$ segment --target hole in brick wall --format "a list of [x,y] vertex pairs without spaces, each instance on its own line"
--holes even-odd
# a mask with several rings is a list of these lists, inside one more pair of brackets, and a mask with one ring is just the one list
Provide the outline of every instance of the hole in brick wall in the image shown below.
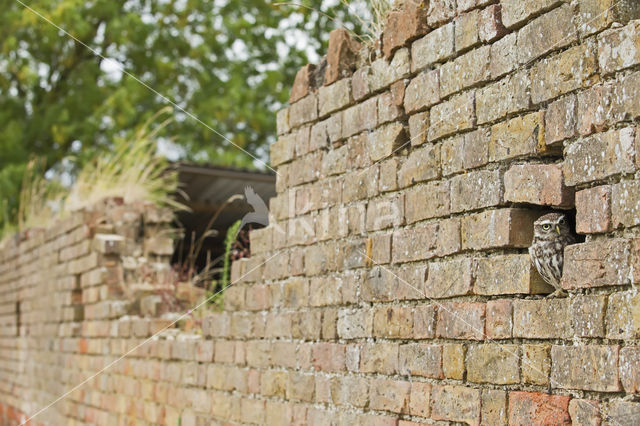
[[[188,207],[189,211],[180,211],[173,225],[180,235],[174,246],[174,251],[171,261],[172,266],[186,282],[198,275],[204,277],[197,285],[201,287],[211,286],[213,280],[221,282],[225,249],[225,239],[227,232],[232,225],[254,210],[246,199],[247,187],[269,206],[269,201],[275,194],[275,175],[271,173],[251,171],[242,169],[188,164],[178,164],[177,169],[181,191],[177,200]],[[249,253],[249,229],[261,229],[262,225],[248,222],[238,236],[231,258],[247,257]]]

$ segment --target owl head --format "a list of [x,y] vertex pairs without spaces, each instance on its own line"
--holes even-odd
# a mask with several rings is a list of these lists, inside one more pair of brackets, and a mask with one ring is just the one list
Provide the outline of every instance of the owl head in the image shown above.
[[561,213],[549,213],[538,218],[534,223],[534,236],[538,238],[547,239],[555,239],[561,236],[564,237],[571,235],[571,231],[565,215]]

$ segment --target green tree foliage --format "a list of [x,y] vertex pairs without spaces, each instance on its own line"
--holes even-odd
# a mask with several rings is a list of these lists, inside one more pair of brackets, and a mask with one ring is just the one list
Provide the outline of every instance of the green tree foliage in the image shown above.
[[[118,71],[118,65],[238,145],[264,159],[268,156],[267,146],[275,133],[275,112],[286,100],[297,69],[311,59],[307,55],[325,50],[329,31],[340,24],[329,17],[337,17],[339,22],[354,21],[346,26],[352,29],[359,22],[350,18],[351,9],[339,0],[302,0],[297,4],[280,4],[266,0],[34,0],[25,3],[108,59],[101,58],[14,0],[0,0],[0,170],[0,196],[3,206],[2,218],[16,211],[20,182],[30,155],[45,156],[47,168],[60,172],[68,171],[99,150],[108,148],[115,137],[125,135],[164,106],[166,101],[132,77]],[[183,158],[248,167],[255,166],[254,160],[202,124],[175,108],[175,120],[163,133],[172,138]]]

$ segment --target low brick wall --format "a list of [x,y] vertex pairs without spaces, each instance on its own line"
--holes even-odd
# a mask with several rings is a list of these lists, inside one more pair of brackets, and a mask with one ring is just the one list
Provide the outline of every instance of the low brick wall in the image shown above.
[[[288,108],[278,114],[278,141],[271,146],[271,164],[278,171],[277,195],[271,202],[271,224],[251,233],[252,257],[232,264],[232,283],[224,298],[224,311],[206,314],[200,332],[171,327],[35,418],[42,423],[149,423],[192,425],[213,422],[268,424],[383,424],[408,426],[415,423],[632,425],[640,423],[640,403],[633,401],[640,387],[640,300],[634,286],[640,281],[640,185],[636,177],[640,168],[640,20],[640,8],[630,1],[432,0],[426,8],[409,6],[390,15],[378,60],[339,30],[332,32],[326,66],[306,66],[299,71]],[[99,223],[87,212],[2,250],[0,272],[0,417],[13,418],[34,413],[83,380],[142,343],[170,322],[137,310],[130,294],[111,292],[113,285],[128,289],[127,276],[108,273],[129,264],[128,243],[153,249],[132,232],[141,214],[121,215],[127,243],[110,252],[96,235],[121,233],[115,217]],[[554,209],[566,209],[587,241],[566,248],[563,284],[569,297],[545,298],[552,290],[532,268],[527,252],[535,218]]]

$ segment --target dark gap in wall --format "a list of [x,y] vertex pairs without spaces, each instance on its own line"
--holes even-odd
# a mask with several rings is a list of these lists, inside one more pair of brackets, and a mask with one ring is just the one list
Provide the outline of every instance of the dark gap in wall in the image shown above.
[[21,320],[20,301],[17,301],[15,310],[16,314],[16,337],[20,337]]

